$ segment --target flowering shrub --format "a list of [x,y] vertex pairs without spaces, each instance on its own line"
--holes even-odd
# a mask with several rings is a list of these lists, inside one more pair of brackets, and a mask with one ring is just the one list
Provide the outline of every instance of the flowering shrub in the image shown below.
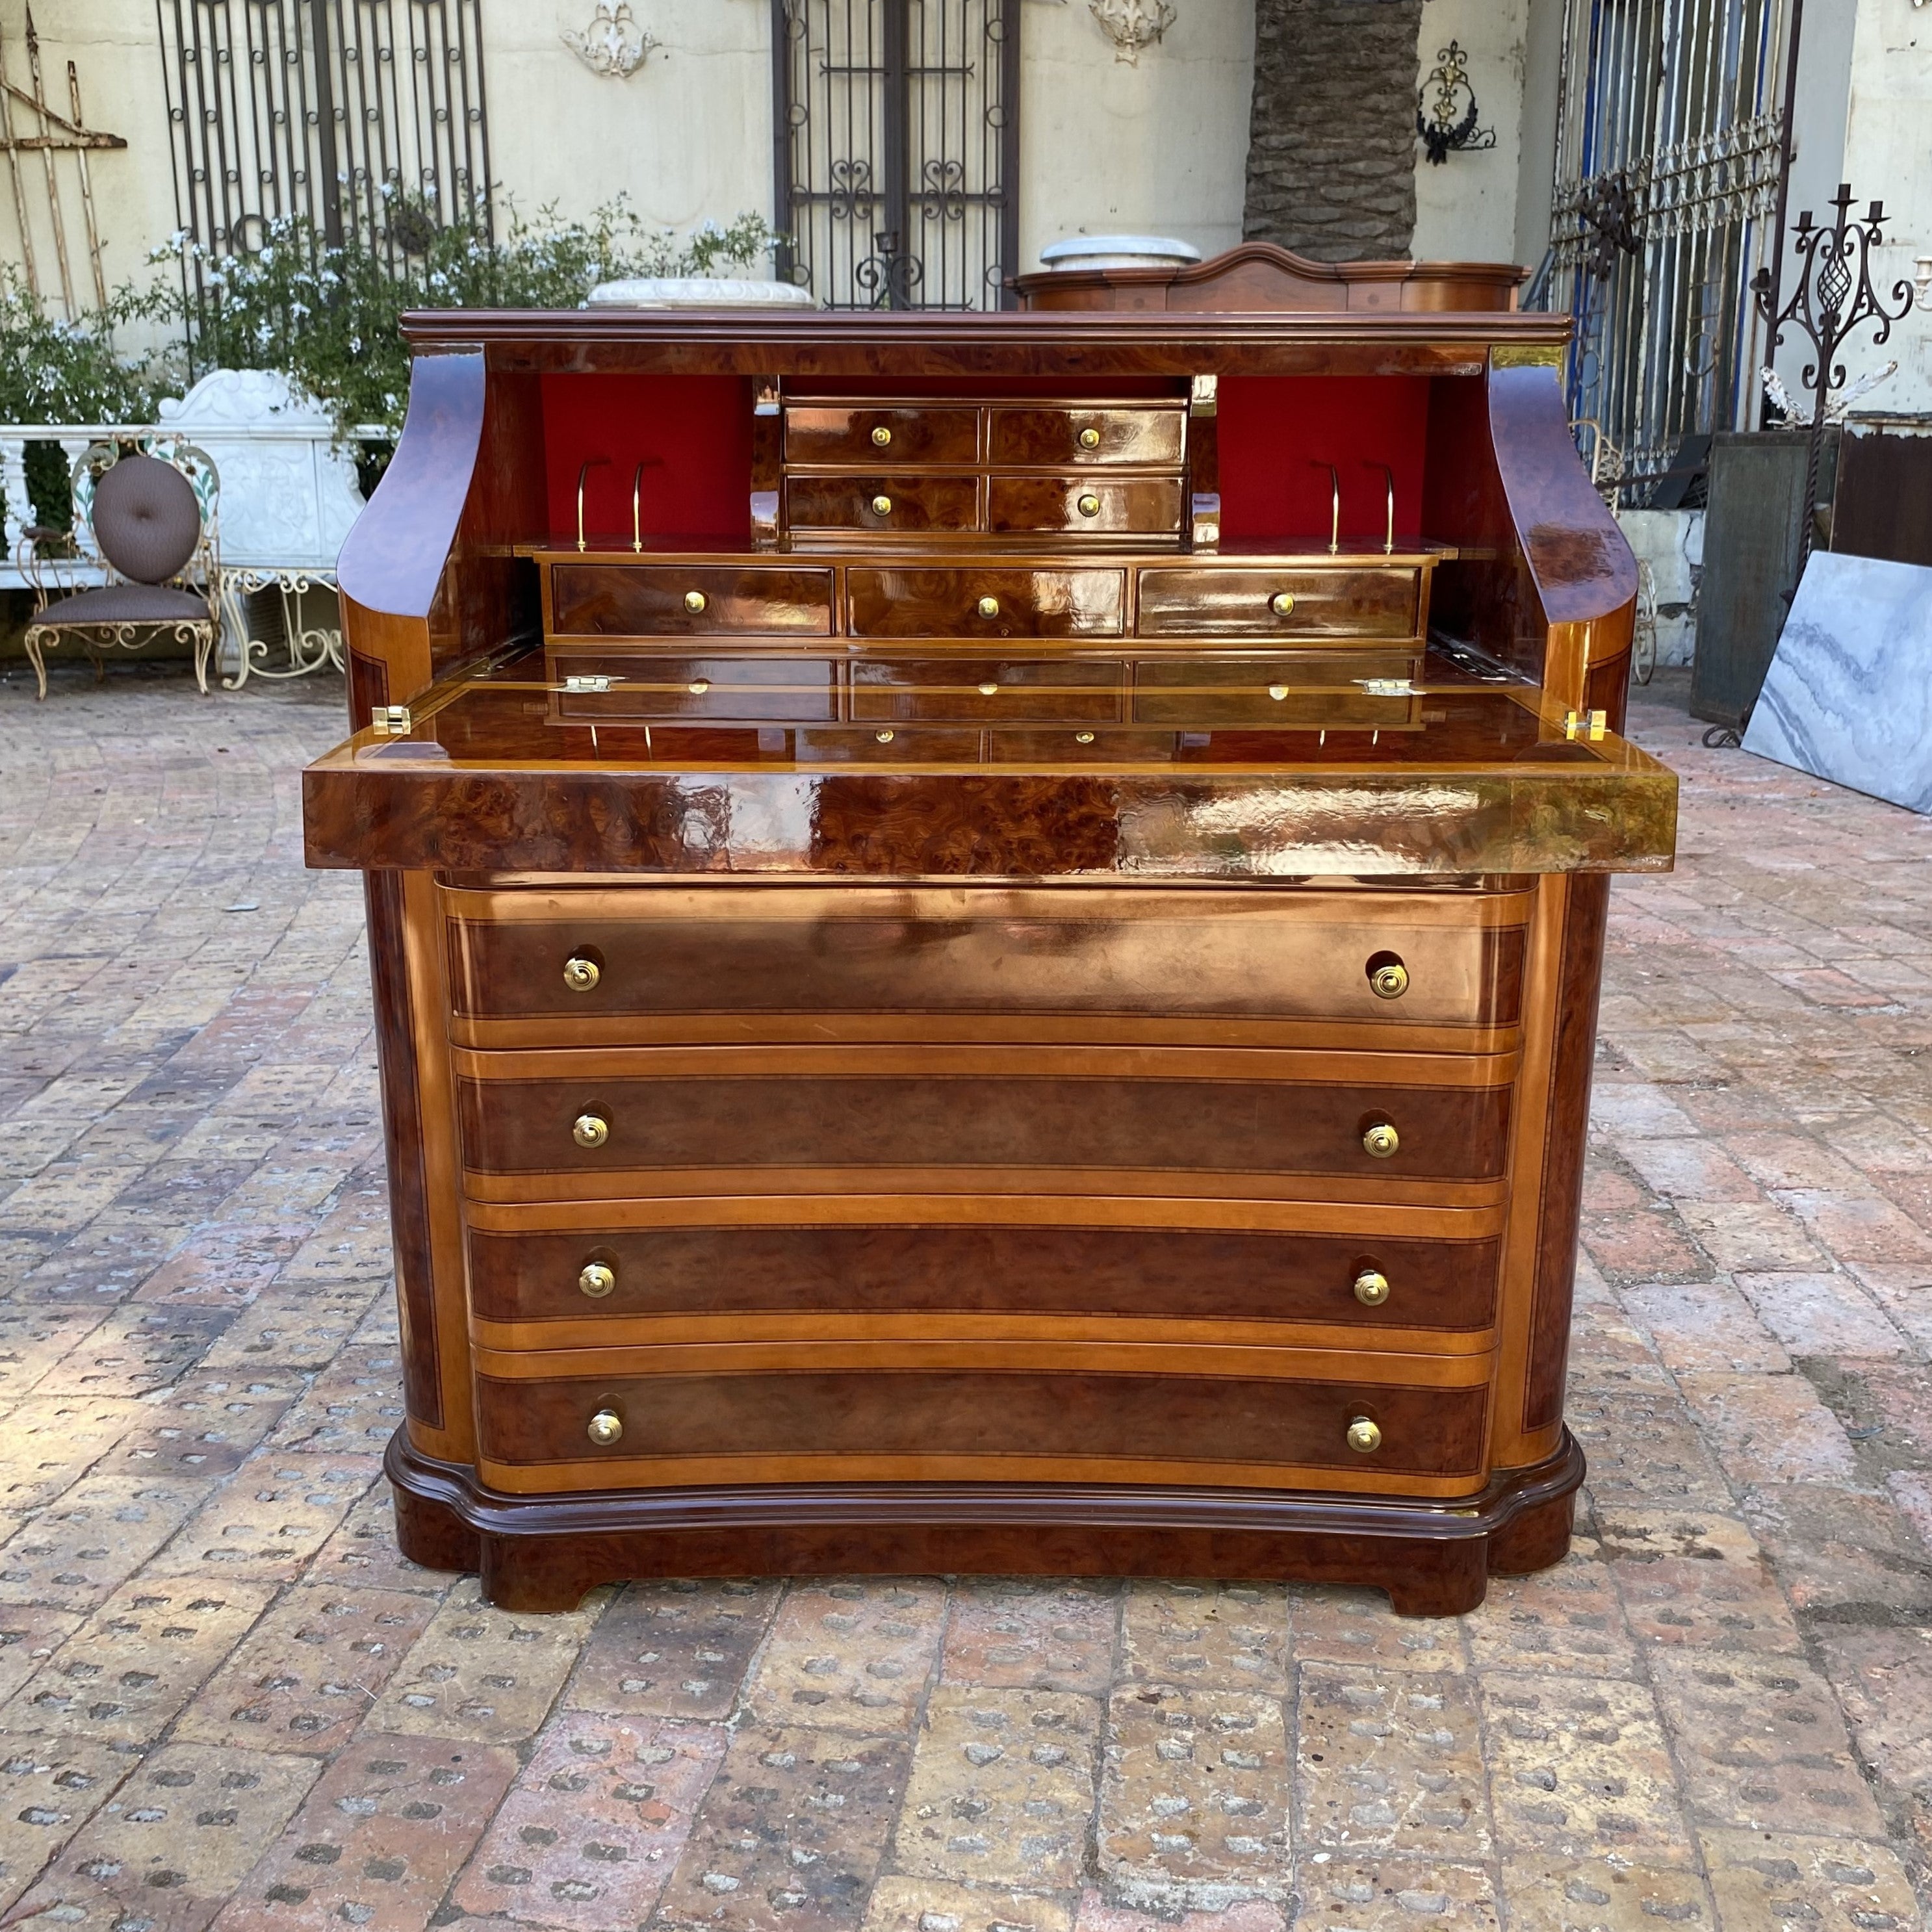
[[399,433],[406,399],[409,356],[397,327],[400,314],[415,308],[577,308],[598,282],[631,276],[702,274],[720,267],[748,267],[778,241],[760,216],[743,214],[727,227],[707,224],[682,243],[670,232],[647,230],[621,196],[580,222],[559,222],[548,207],[531,223],[512,214],[506,236],[493,244],[466,227],[440,226],[425,209],[399,196],[392,200],[385,246],[358,236],[327,248],[302,217],[272,222],[258,250],[236,255],[214,255],[182,234],[172,238],[153,259],[181,262],[187,282],[199,281],[203,298],[186,308],[196,368],[268,368],[282,371],[328,406],[341,429],[374,424]]

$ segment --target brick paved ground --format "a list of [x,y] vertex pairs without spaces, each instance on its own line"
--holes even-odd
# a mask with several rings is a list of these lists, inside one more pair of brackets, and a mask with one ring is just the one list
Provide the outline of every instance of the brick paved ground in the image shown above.
[[1910,1882],[1932,1850],[1932,824],[1731,753],[1707,754],[1660,683],[1638,730],[1685,774],[1682,863],[1676,877],[1618,884],[1598,1094],[1572,1417],[1593,1458],[1588,1524],[1569,1562],[1455,1622],[1397,1622],[1377,1595],[1339,1590],[935,1581],[633,1587],[554,1620],[504,1616],[393,1554],[376,1456],[399,1412],[357,884],[300,868],[296,770],[336,735],[338,692],[263,688],[203,700],[182,677],[126,668],[100,692],[68,670],[38,706],[17,671],[0,685],[0,1906],[104,1932],[531,1924],[580,1932],[688,1924],[728,1932],[1142,1932],[1161,1918],[1202,1932],[1390,1928],[1916,1928]]

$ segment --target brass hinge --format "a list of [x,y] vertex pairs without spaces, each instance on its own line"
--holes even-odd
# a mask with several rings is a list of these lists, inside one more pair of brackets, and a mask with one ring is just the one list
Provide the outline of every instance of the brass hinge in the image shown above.
[[598,674],[573,674],[565,676],[562,687],[565,692],[571,694],[593,693],[598,694],[608,692],[614,682],[622,681],[611,676]]
[[1218,376],[1214,374],[1195,374],[1191,379],[1190,402],[1190,413],[1197,417],[1216,416],[1217,410]]
[[412,717],[408,706],[392,705],[376,707],[372,714],[370,725],[374,734],[380,736],[397,736],[406,735],[412,730]]
[[1564,728],[1565,739],[1569,740],[1586,738],[1592,742],[1604,739],[1607,730],[1607,712],[1602,710],[1594,710],[1586,713],[1572,710],[1566,714]]

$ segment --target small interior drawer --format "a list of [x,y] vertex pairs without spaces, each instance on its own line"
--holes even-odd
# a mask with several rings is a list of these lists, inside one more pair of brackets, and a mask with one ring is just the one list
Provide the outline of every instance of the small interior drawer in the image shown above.
[[1103,473],[1070,477],[992,476],[988,484],[988,527],[995,536],[1123,534],[1172,536],[1180,529],[1181,486],[1178,478],[1122,477]]
[[1234,638],[1412,639],[1420,635],[1421,572],[1413,566],[1379,568],[1151,568],[1140,574],[1138,632],[1142,637],[1218,635]]
[[832,631],[832,572],[824,568],[559,563],[550,570],[552,634],[610,637],[698,637],[719,634],[828,635]]
[[784,456],[788,463],[803,464],[855,464],[875,470],[881,463],[970,466],[977,460],[980,411],[972,406],[817,404],[791,404],[784,410]]
[[850,629],[855,636],[880,638],[973,638],[1114,637],[1122,634],[1126,604],[1126,575],[1120,568],[904,568],[854,565],[846,572]]
[[790,528],[857,531],[878,534],[970,532],[980,528],[979,484],[974,476],[872,474],[860,476],[789,476],[784,483],[787,518]]
[[1180,408],[1008,408],[991,412],[989,456],[994,464],[1033,467],[1120,464],[1178,466],[1184,455],[1184,416]]

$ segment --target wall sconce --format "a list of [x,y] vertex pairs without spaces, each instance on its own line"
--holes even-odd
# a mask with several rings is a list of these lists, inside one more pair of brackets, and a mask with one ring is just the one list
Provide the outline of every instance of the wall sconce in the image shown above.
[[634,20],[628,0],[598,0],[592,19],[586,28],[566,30],[560,37],[590,71],[598,75],[622,80],[627,79],[644,63],[650,52],[659,44],[656,38]]
[[1116,47],[1116,61],[1137,65],[1140,52],[1150,45],[1158,44],[1178,16],[1171,0],[1090,0],[1090,12]]
[[[1478,107],[1468,74],[1467,57],[1454,39],[1438,53],[1438,64],[1426,78],[1418,98],[1417,132],[1424,144],[1427,160],[1432,165],[1443,165],[1450,151],[1480,152],[1496,147],[1496,131],[1478,128]],[[1425,113],[1423,103],[1432,84],[1436,90],[1434,104]],[[1459,102],[1466,98],[1466,110],[1458,116]]]

